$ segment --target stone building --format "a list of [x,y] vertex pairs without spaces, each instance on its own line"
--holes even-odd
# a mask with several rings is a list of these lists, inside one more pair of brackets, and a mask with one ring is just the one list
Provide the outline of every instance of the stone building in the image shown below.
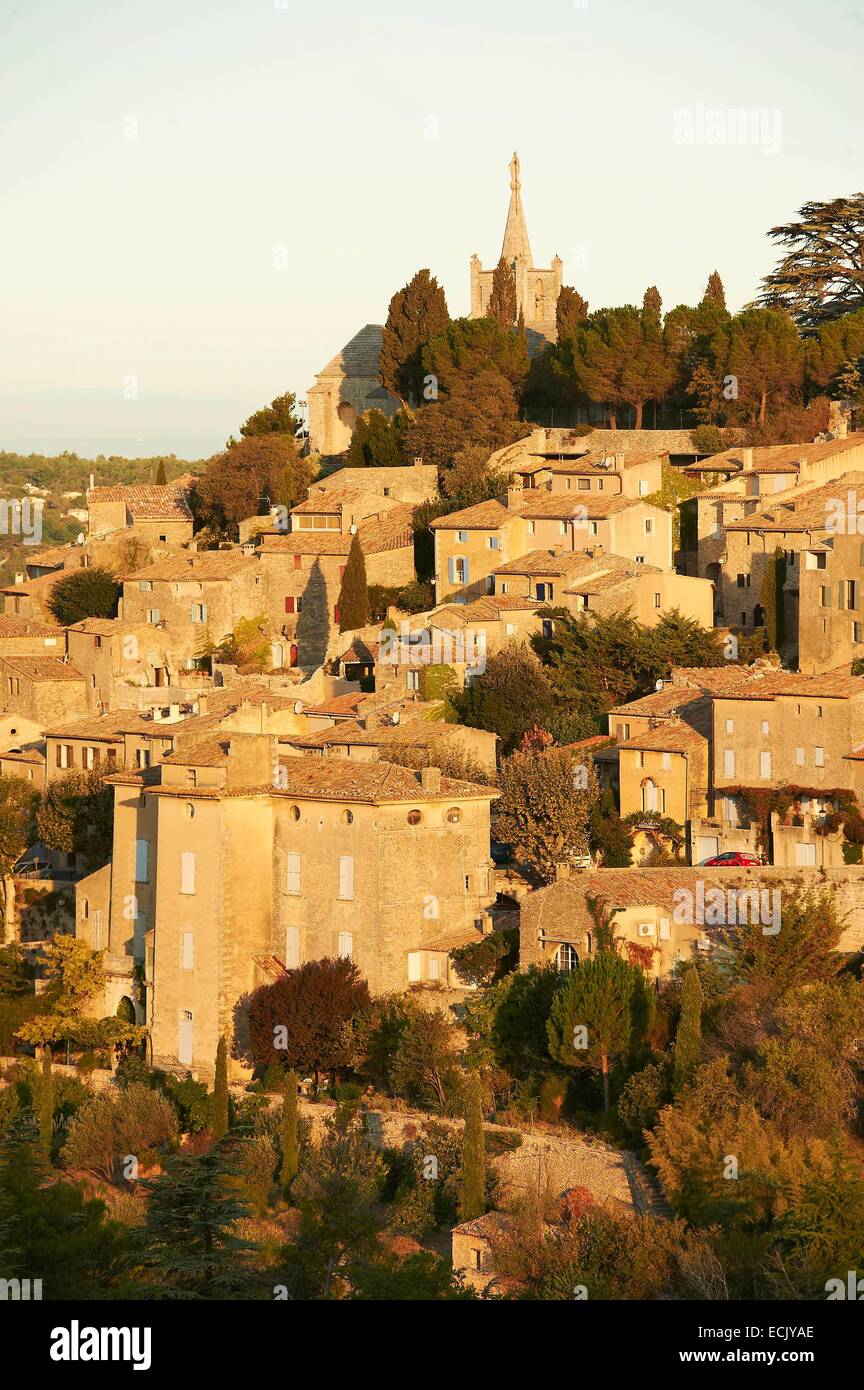
[[[542,340],[557,341],[556,310],[558,297],[563,281],[563,263],[559,255],[554,257],[549,268],[535,267],[522,203],[519,158],[514,152],[510,165],[510,201],[501,252],[501,256],[511,268],[514,274],[518,309],[523,314],[530,345],[533,337],[535,346],[539,346]],[[486,317],[495,268],[484,270],[480,259],[475,253],[470,262],[471,318]]]
[[29,618],[19,618],[10,614],[0,613],[0,656],[39,655],[62,655],[64,649],[63,630],[56,625]]
[[[175,654],[175,665],[180,651],[193,664],[201,659],[202,649],[209,640],[216,644],[232,633],[240,620],[265,614],[267,606],[261,565],[255,557],[234,550],[187,553],[166,559],[139,571],[124,582],[119,614],[124,624],[147,625],[160,631]],[[170,684],[175,674],[169,669],[158,683]]]
[[13,715],[44,730],[50,723],[80,716],[86,709],[84,676],[74,666],[56,657],[42,656],[7,656],[0,658],[0,714]]
[[371,492],[380,497],[416,506],[435,498],[438,491],[438,475],[436,466],[423,464],[421,459],[415,459],[412,465],[385,467],[343,467],[312,483],[307,490],[309,499],[343,488],[357,488],[365,492]]
[[87,495],[89,536],[94,539],[128,528],[144,540],[182,545],[192,540],[193,518],[184,494],[175,484],[163,485],[147,485],[135,484],[130,486],[120,485],[89,488]]
[[636,620],[645,626],[653,627],[674,609],[708,629],[713,625],[713,587],[709,581],[686,576],[604,552],[601,545],[583,551],[535,550],[496,568],[493,574],[496,598],[502,595],[522,598],[566,608],[575,615],[586,613],[606,616],[629,609]]
[[307,390],[309,439],[312,452],[328,456],[342,454],[348,448],[356,421],[366,410],[375,409],[390,417],[399,409],[401,402],[380,384],[378,362],[383,336],[383,325],[366,324],[316,376],[315,384]]
[[80,896],[95,886],[108,906],[102,945],[112,963],[126,959],[129,994],[135,962],[144,964],[145,1019],[151,1030],[153,1061],[159,1066],[191,1068],[198,1075],[211,1074],[219,1036],[242,1032],[244,998],[258,985],[313,958],[351,956],[375,993],[428,983],[451,984],[447,952],[438,945],[445,932],[480,938],[494,894],[489,855],[489,809],[495,790],[442,777],[435,767],[416,773],[388,763],[293,757],[280,760],[271,737],[234,734],[179,752],[143,774],[115,773],[114,845],[108,885],[82,882]]

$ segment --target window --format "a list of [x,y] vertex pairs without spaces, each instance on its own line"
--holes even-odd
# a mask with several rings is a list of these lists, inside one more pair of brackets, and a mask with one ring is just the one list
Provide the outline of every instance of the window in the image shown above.
[[150,753],[149,749],[141,748],[136,749],[136,764],[139,769],[147,769],[150,765]]
[[768,735],[770,732],[770,726],[768,720],[762,720],[761,723],[761,733],[764,735]]
[[203,623],[207,621],[208,611],[206,604],[201,603],[191,605],[191,621],[194,623]]
[[553,597],[554,587],[551,582],[536,583],[536,598],[540,601],[551,601]]
[[659,921],[659,940],[666,940],[670,939],[671,933],[671,923],[669,917],[661,917]]
[[730,777],[735,775],[735,754],[734,750],[726,749],[723,754],[724,772],[724,776]]
[[298,927],[288,927],[286,931],[285,950],[285,967],[290,970],[299,968],[300,962],[300,931]]
[[446,813],[446,821],[451,824],[458,824],[462,818],[462,810],[456,807],[452,807]]
[[294,570],[302,570],[302,557],[299,553],[294,556]]
[[662,770],[667,771],[671,770],[671,752],[663,752],[661,756],[661,766]]
[[725,724],[725,731],[728,735],[734,733],[734,719],[726,719]]
[[805,766],[805,749],[802,747],[796,747],[795,752],[795,760],[797,766]]
[[149,842],[144,839],[136,839],[135,844],[135,882],[140,883],[145,883],[149,881],[148,876],[148,868]]
[[562,943],[556,952],[555,961],[558,970],[562,972],[569,972],[575,969],[578,965],[578,957],[574,947],[569,943]]
[[440,958],[437,956],[429,955],[427,958],[427,978],[431,981],[438,981],[440,978]]
[[597,521],[589,521],[588,530],[590,536],[595,537],[599,534],[599,526]]
[[500,582],[500,593],[503,595],[507,595],[509,591],[509,581],[505,580]]
[[659,592],[655,592],[653,596],[653,605],[655,609],[659,609],[661,606],[661,595]]
[[645,518],[644,523],[644,532],[645,536],[653,534],[654,525],[653,518]]
[[647,496],[649,493],[649,485],[648,480],[640,479],[638,485],[638,496]]
[[759,757],[759,774],[761,779],[769,779],[771,776],[771,755],[770,751],[761,751]]
[[820,746],[814,746],[814,762],[816,767],[824,767],[824,747]]
[[301,892],[301,855],[296,852],[289,852],[286,856],[286,893],[298,896]]
[[740,588],[749,588],[750,586],[751,577],[749,574],[739,573],[737,576],[737,586]]
[[635,764],[637,768],[644,768],[644,751],[637,751],[635,754]]
[[340,856],[339,863],[339,898],[343,900],[352,900],[354,895],[353,891],[354,883],[354,861],[352,856]]
[[465,584],[468,583],[469,569],[468,560],[464,557],[455,556],[450,558],[449,563],[449,579],[451,583]]
[[152,582],[148,580],[139,580],[139,592],[148,592],[152,591]]
[[337,953],[340,958],[351,958],[353,953],[353,935],[349,932],[339,932],[338,939]]
[[413,826],[419,825],[422,821],[423,817],[421,811],[418,809],[412,809],[407,816],[408,823]]
[[859,622],[853,622],[853,642],[860,644],[864,639],[864,625]]
[[408,952],[408,979],[410,983],[419,982],[422,978],[422,953],[418,951]]
[[457,539],[458,543],[463,544],[467,542],[467,531],[463,530],[457,530]]
[[622,741],[629,740],[630,734],[630,727],[628,723],[619,723],[618,728],[618,738]]
[[181,877],[180,882],[180,894],[194,895],[196,891],[196,857],[193,852],[185,851],[181,853],[180,862]]
[[823,716],[823,706],[817,704],[816,709],[816,717],[821,719]]
[[160,620],[160,614],[158,609],[153,608],[148,610],[147,615],[147,621],[152,625],[157,625]]
[[352,811],[346,808],[342,811],[340,819],[342,823],[349,825],[353,823],[354,815]]
[[340,608],[338,604],[334,605],[333,612],[333,620],[335,624],[339,624],[341,619]]
[[495,551],[499,549],[499,540],[497,536],[489,536],[487,542],[489,550]]
[[420,672],[417,670],[408,670],[406,673],[406,690],[419,691],[420,687]]
[[636,563],[642,564],[646,563],[646,557],[643,553],[635,556]]
[[829,587],[825,586],[820,586],[820,606],[826,608],[831,606],[831,595]]
[[181,935],[181,968],[186,971],[191,971],[194,967],[194,934],[191,932],[183,932]]
[[741,611],[740,621],[741,627],[747,626],[748,620],[748,616],[746,611]]
[[516,634],[517,628],[515,623],[505,623],[505,636],[513,636]]

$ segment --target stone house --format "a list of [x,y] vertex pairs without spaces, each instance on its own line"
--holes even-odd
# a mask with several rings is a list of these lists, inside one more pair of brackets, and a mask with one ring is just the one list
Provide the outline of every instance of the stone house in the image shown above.
[[495,590],[493,572],[501,566],[539,549],[569,552],[596,549],[665,570],[672,569],[672,517],[667,511],[633,499],[590,492],[577,499],[569,495],[511,487],[504,498],[493,499],[435,519],[430,526],[435,538],[435,590],[438,603],[454,597],[467,601]]
[[187,553],[166,559],[139,571],[124,582],[119,614],[124,624],[147,625],[160,633],[153,645],[161,646],[162,634],[167,635],[174,664],[153,683],[169,685],[177,678],[177,668],[186,669],[187,660],[192,669],[201,663],[202,653],[208,642],[217,644],[232,633],[241,619],[260,616],[266,622],[267,602],[263,568],[257,558],[232,550]]
[[556,494],[593,492],[636,499],[645,498],[661,489],[663,478],[663,466],[666,456],[654,451],[607,453],[601,449],[585,452],[548,451],[544,449],[528,455],[524,463],[513,469],[514,479],[519,479],[525,489],[546,489]]
[[32,782],[39,793],[43,792],[46,784],[46,775],[45,756],[36,746],[24,749],[0,751],[0,777],[16,777]]
[[83,674],[73,666],[57,657],[43,656],[0,656],[0,713],[19,716],[42,729],[59,720],[80,716],[86,709],[85,684]]
[[613,913],[614,933],[626,944],[650,949],[651,955],[650,977],[659,980],[669,975],[678,961],[692,958],[698,952],[712,950],[723,927],[757,921],[773,931],[785,894],[824,890],[832,895],[846,927],[837,948],[842,951],[859,951],[864,943],[864,866],[847,866],[822,870],[802,868],[791,874],[786,867],[703,869],[693,867],[606,869],[574,874],[526,896],[520,907],[520,967],[553,963],[561,971],[569,971],[596,950],[596,923],[589,910],[588,899],[597,900]]
[[489,808],[495,790],[445,778],[433,767],[417,773],[385,762],[364,763],[296,757],[280,760],[270,736],[230,735],[175,754],[140,776],[122,771],[112,777],[116,796],[107,949],[118,959],[144,963],[145,1016],[151,1031],[154,1064],[211,1075],[219,1036],[242,1030],[242,1000],[258,985],[309,960],[350,954],[375,992],[449,983],[449,960],[434,944],[444,931],[471,929],[480,938],[494,894],[489,856]]
[[415,459],[412,465],[385,467],[343,467],[312,483],[307,491],[309,500],[340,488],[355,488],[416,507],[435,498],[438,492],[438,471],[434,465],[423,464],[422,459]]
[[392,714],[367,715],[361,719],[340,720],[329,728],[310,734],[291,735],[280,741],[280,748],[310,756],[338,757],[362,761],[399,759],[398,752],[413,755],[434,766],[450,752],[468,759],[490,774],[495,773],[497,735],[481,729],[475,729],[433,718],[414,718],[394,723]]
[[63,722],[48,728],[45,733],[47,770],[47,778],[49,782],[71,770],[97,770],[112,772],[126,767],[144,769],[157,764],[174,750],[178,733],[184,722],[141,717],[133,712],[123,710],[81,720]]
[[40,655],[55,656],[64,654],[63,630],[54,623],[47,623],[29,618],[21,618],[5,613],[0,613],[0,656]]
[[90,487],[87,494],[88,517],[88,536],[96,539],[127,528],[147,541],[185,545],[192,540],[193,518],[183,491],[174,484],[162,485],[147,485]]
[[566,608],[576,616],[584,612],[606,616],[629,609],[636,620],[648,627],[654,626],[673,610],[709,629],[713,624],[713,587],[709,581],[693,578],[604,552],[600,545],[584,551],[536,550],[497,568],[493,573],[495,595],[515,595]]
[[32,620],[45,625],[57,625],[49,605],[52,592],[57,582],[63,575],[63,570],[57,570],[33,579],[27,579],[17,576],[17,582],[4,586],[0,591],[3,596],[3,611],[5,615]]

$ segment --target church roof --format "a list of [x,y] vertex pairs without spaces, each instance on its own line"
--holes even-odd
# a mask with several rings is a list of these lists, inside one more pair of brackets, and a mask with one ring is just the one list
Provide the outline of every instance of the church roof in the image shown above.
[[319,379],[327,377],[345,377],[376,381],[378,377],[378,361],[383,339],[383,326],[375,324],[367,324],[345,345],[317,375]]
[[511,181],[511,196],[502,249],[502,258],[510,263],[518,257],[524,258],[528,266],[533,265],[533,260],[521,198],[518,155],[514,152],[510,165]]

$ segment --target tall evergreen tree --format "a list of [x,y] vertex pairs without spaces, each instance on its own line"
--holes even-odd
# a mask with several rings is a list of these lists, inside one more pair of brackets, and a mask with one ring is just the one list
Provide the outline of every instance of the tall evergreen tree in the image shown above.
[[369,622],[369,601],[364,554],[358,531],[355,532],[342,579],[338,601],[340,633],[361,628]]
[[238,1173],[224,1142],[201,1156],[177,1155],[168,1158],[164,1174],[156,1180],[141,1180],[141,1186],[150,1191],[146,1219],[138,1240],[138,1265],[152,1281],[151,1297],[222,1299],[241,1296],[243,1290],[250,1291],[250,1270],[244,1258],[252,1247],[233,1232],[234,1222],[249,1216],[249,1208],[238,1196]]
[[157,470],[156,477],[156,485],[167,485],[167,475],[164,460],[160,459]]
[[609,1074],[616,1060],[627,1052],[647,1020],[647,993],[643,971],[619,957],[615,951],[606,949],[583,961],[569,976],[566,985],[554,997],[548,1022],[549,1050],[552,1057],[568,1066],[587,1068],[601,1072],[605,1113],[609,1111]]
[[504,330],[513,329],[517,316],[517,297],[515,276],[512,268],[502,255],[493,273],[492,287],[487,308],[487,315],[497,321]]
[[643,299],[643,315],[649,315],[659,323],[661,317],[662,307],[662,299],[656,286],[650,286],[645,292]]
[[681,996],[681,1011],[675,1039],[673,1073],[673,1093],[679,1095],[693,1077],[700,1058],[701,1044],[701,1016],[703,1001],[703,993],[697,968],[691,965],[684,974]]
[[227,1054],[227,1044],[224,1035],[219,1038],[215,1065],[213,1133],[218,1142],[227,1134],[229,1121],[228,1100]]
[[564,285],[560,290],[556,304],[556,321],[558,342],[562,342],[566,338],[572,336],[580,325],[584,324],[588,316],[589,303],[572,287]]
[[42,1053],[40,1075],[38,1085],[38,1121],[41,1144],[46,1157],[50,1160],[53,1144],[54,1087],[53,1082],[51,1052],[49,1047],[45,1046]]
[[760,302],[767,307],[785,309],[801,326],[810,327],[864,308],[864,192],[847,197],[807,203],[798,210],[800,220],[773,227],[768,234],[773,241],[788,249],[776,269],[764,278]]
[[379,375],[384,387],[402,400],[423,404],[423,370],[420,351],[426,343],[442,331],[450,320],[444,290],[426,268],[416,273],[408,283],[391,298],[379,356]]
[[299,1079],[297,1073],[292,1070],[287,1074],[285,1096],[283,1104],[280,1128],[280,1139],[282,1159],[280,1173],[280,1180],[283,1188],[288,1189],[296,1176],[299,1164],[298,1119],[298,1089]]
[[476,1074],[471,1074],[466,1084],[465,1120],[462,1144],[462,1158],[459,1203],[459,1216],[461,1221],[471,1220],[483,1215],[485,1211],[485,1151],[480,1082]]
[[759,591],[759,599],[763,612],[768,649],[780,653],[785,637],[785,587],[786,563],[783,551],[778,547],[768,561]]
[[719,273],[715,270],[709,275],[702,301],[703,304],[712,304],[722,309],[726,308],[725,290]]

